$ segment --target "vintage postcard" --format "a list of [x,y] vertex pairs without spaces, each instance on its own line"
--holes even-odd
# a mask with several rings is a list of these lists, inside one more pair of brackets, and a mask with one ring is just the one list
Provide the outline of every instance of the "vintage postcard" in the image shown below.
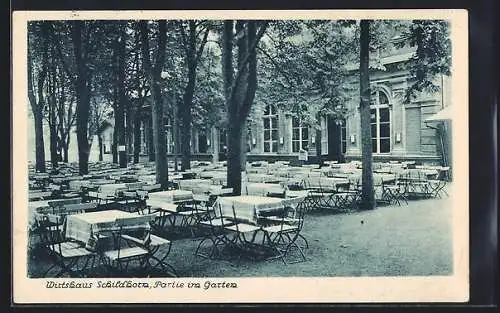
[[12,214],[13,300],[15,304],[92,303],[375,303],[467,302],[469,298],[468,107],[468,18],[466,10],[336,10],[227,11],[13,11],[12,81],[13,91],[13,199]]

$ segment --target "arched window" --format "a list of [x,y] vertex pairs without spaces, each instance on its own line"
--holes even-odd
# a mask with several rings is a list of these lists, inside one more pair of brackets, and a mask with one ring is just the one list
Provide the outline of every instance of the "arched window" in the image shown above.
[[301,119],[297,117],[293,117],[292,120],[292,152],[298,152],[301,150],[308,150],[309,129],[308,129],[307,125],[304,124]]
[[278,148],[278,117],[276,107],[272,105],[267,105],[265,108],[263,117],[264,133],[264,152],[277,152]]
[[381,90],[377,90],[372,93],[371,118],[372,148],[373,153],[389,153],[391,148],[391,123],[389,101],[387,94]]

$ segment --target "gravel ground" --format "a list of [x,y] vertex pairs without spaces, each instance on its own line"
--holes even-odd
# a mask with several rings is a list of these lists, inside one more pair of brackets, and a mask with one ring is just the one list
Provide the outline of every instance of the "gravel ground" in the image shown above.
[[[304,250],[307,262],[286,265],[280,260],[208,260],[193,255],[199,239],[180,239],[173,242],[171,253],[168,258],[169,262],[177,271],[180,277],[252,277],[275,276],[281,277],[294,276],[306,277],[313,276],[386,276],[451,275],[453,271],[452,230],[452,213],[451,200],[447,199],[410,200],[408,205],[379,207],[375,210],[345,214],[333,214],[327,211],[307,213],[302,234],[309,240],[309,248]],[[35,278],[47,265],[45,259],[40,257],[35,260],[30,258],[29,272]],[[160,273],[151,276],[164,276]]]

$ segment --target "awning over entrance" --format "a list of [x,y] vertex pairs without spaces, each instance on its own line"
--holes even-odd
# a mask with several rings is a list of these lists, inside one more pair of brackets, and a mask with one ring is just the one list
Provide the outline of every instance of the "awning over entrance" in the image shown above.
[[452,118],[452,110],[451,106],[448,106],[446,107],[432,115],[426,119],[425,118],[425,122],[435,122],[447,120],[451,120]]

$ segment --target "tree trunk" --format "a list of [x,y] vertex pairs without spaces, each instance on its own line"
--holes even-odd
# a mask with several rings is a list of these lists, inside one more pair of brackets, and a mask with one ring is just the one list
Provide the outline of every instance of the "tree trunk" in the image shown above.
[[212,161],[214,164],[219,162],[219,140],[218,129],[214,127],[212,127],[211,130],[211,134],[212,154]]
[[241,164],[240,160],[241,142],[240,144],[241,135],[238,131],[239,125],[238,114],[238,104],[234,102],[231,95],[234,78],[233,59],[233,37],[234,39],[233,28],[234,24],[232,20],[225,20],[223,25],[222,44],[222,69],[224,84],[224,92],[228,117],[228,131],[227,174],[227,186],[233,189],[233,195],[241,195]]
[[316,129],[315,134],[315,146],[316,150],[317,162],[320,169],[324,164],[322,154],[321,139],[322,134],[320,129]]
[[52,117],[54,118],[52,121],[49,126],[50,134],[50,151],[52,168],[57,168],[58,166],[58,144],[57,131],[55,123],[55,116]]
[[90,103],[90,89],[88,77],[89,73],[82,52],[82,29],[84,26],[84,21],[76,20],[78,21],[73,21],[72,28],[71,27],[74,47],[74,54],[77,71],[75,89],[77,97],[76,113],[77,115],[77,138],[79,162],[79,174],[82,175],[88,174],[89,145],[88,140],[88,126]]
[[233,54],[233,21],[227,20],[224,22],[222,46],[222,68],[224,84],[225,96],[228,118],[228,146],[227,175],[228,187],[233,188],[234,195],[241,195],[242,156],[246,151],[242,150],[243,133],[247,130],[242,128],[246,123],[254,98],[257,85],[257,62],[255,48],[259,40],[267,27],[267,23],[263,25],[257,37],[256,32],[256,21],[237,21],[235,27],[237,35],[238,60],[237,58],[238,70],[234,75]]
[[247,155],[248,151],[247,142],[247,133],[248,135],[247,126],[247,122],[246,118],[242,124],[241,122],[241,129],[242,127],[241,136],[241,161],[240,159],[241,167],[241,171],[246,171]]
[[103,161],[103,144],[102,135],[100,134],[98,134],[98,138],[99,152],[99,161]]
[[369,69],[369,53],[370,31],[370,20],[361,20],[360,25],[360,106],[361,128],[362,172],[362,194],[361,205],[363,209],[374,209],[376,204],[375,200],[373,183],[372,162],[372,143],[370,111],[370,98],[371,94],[370,90]]
[[126,60],[125,49],[125,35],[124,26],[121,22],[118,27],[120,35],[116,43],[117,68],[118,68],[117,78],[118,96],[118,100],[119,100],[115,117],[115,131],[118,131],[118,155],[120,168],[127,168],[127,152],[126,141],[125,118],[125,110],[127,106],[127,100],[125,92],[125,64]]
[[37,172],[46,172],[45,157],[43,130],[43,117],[41,112],[34,112],[35,132],[36,165],[35,167]]
[[134,121],[134,145],[133,143],[134,151],[134,156],[133,160],[134,164],[135,164],[139,163],[139,159],[141,150],[141,119],[140,112],[138,109],[135,114]]
[[64,163],[68,163],[68,145],[64,145],[62,150],[63,152],[63,161]]
[[[28,62],[27,67],[28,98],[33,112],[35,131],[35,169],[39,172],[46,172],[45,155],[45,148],[43,132],[43,120],[44,96],[42,91],[44,87],[45,81],[47,75],[48,47],[47,43],[48,37],[48,27],[47,22],[42,22],[41,28],[42,32],[42,59],[41,63],[42,67],[38,74],[37,80],[38,102],[35,96],[33,78],[34,78],[33,67],[33,63],[35,59],[30,48],[34,43],[30,41],[28,45]],[[32,36],[28,36],[28,40],[30,40]],[[32,27],[37,27],[34,23]]]
[[156,176],[156,182],[160,184],[165,191],[168,187],[168,164],[166,152],[166,141],[164,129],[163,108],[163,103],[162,99],[161,88],[157,79],[153,78],[152,86],[153,85],[152,91],[153,99],[152,113],[153,125],[153,135],[155,150]]
[[146,130],[146,137],[147,141],[148,153],[149,161],[154,163],[155,159],[155,153],[153,135],[153,129],[152,116],[151,111],[148,117],[148,118]]
[[[127,155],[128,155],[129,151],[131,153],[133,152],[134,132],[134,119],[135,121],[133,110],[130,108],[132,104],[127,97],[127,102],[126,117],[125,121],[126,129],[125,128],[126,137]],[[127,156],[127,160],[129,157]]]
[[174,106],[174,117],[172,125],[173,129],[173,143],[174,143],[172,152],[174,156],[174,171],[177,172],[179,171],[179,165],[178,167],[179,160],[178,155],[179,157],[179,150],[181,143],[180,137],[179,135],[180,127],[179,122],[180,118],[179,113],[179,105]]
[[234,195],[241,195],[241,182],[242,178],[241,171],[242,171],[241,164],[241,158],[242,154],[241,147],[242,130],[239,121],[233,117],[229,119],[228,124],[228,142],[227,165],[227,183],[229,187],[233,188]]
[[54,62],[50,62],[49,72],[48,76],[47,93],[48,95],[47,100],[49,108],[49,118],[48,116],[49,124],[49,128],[50,140],[49,146],[52,169],[56,169],[58,166],[58,141],[57,126],[56,105],[57,107],[56,99],[56,95],[55,84],[56,86],[55,77],[55,69],[53,63]]
[[183,105],[181,110],[182,114],[182,132],[183,136],[181,138],[181,170],[184,171],[190,169],[191,153],[191,132],[192,114],[191,109],[194,90],[194,86],[195,72],[190,70],[189,81],[184,94],[183,101]]
[[145,71],[147,74],[151,88],[152,102],[152,107],[153,135],[155,150],[156,182],[160,184],[163,190],[168,189],[168,162],[166,152],[166,144],[164,128],[163,102],[162,93],[160,82],[162,69],[164,64],[166,45],[166,20],[159,20],[158,25],[157,55],[154,68],[151,63],[149,49],[149,39],[147,21],[140,21],[140,29],[142,41],[142,53]]
[[111,146],[112,154],[112,163],[117,164],[118,164],[118,155],[117,146],[118,138],[118,134],[115,127],[113,130],[112,147]]

